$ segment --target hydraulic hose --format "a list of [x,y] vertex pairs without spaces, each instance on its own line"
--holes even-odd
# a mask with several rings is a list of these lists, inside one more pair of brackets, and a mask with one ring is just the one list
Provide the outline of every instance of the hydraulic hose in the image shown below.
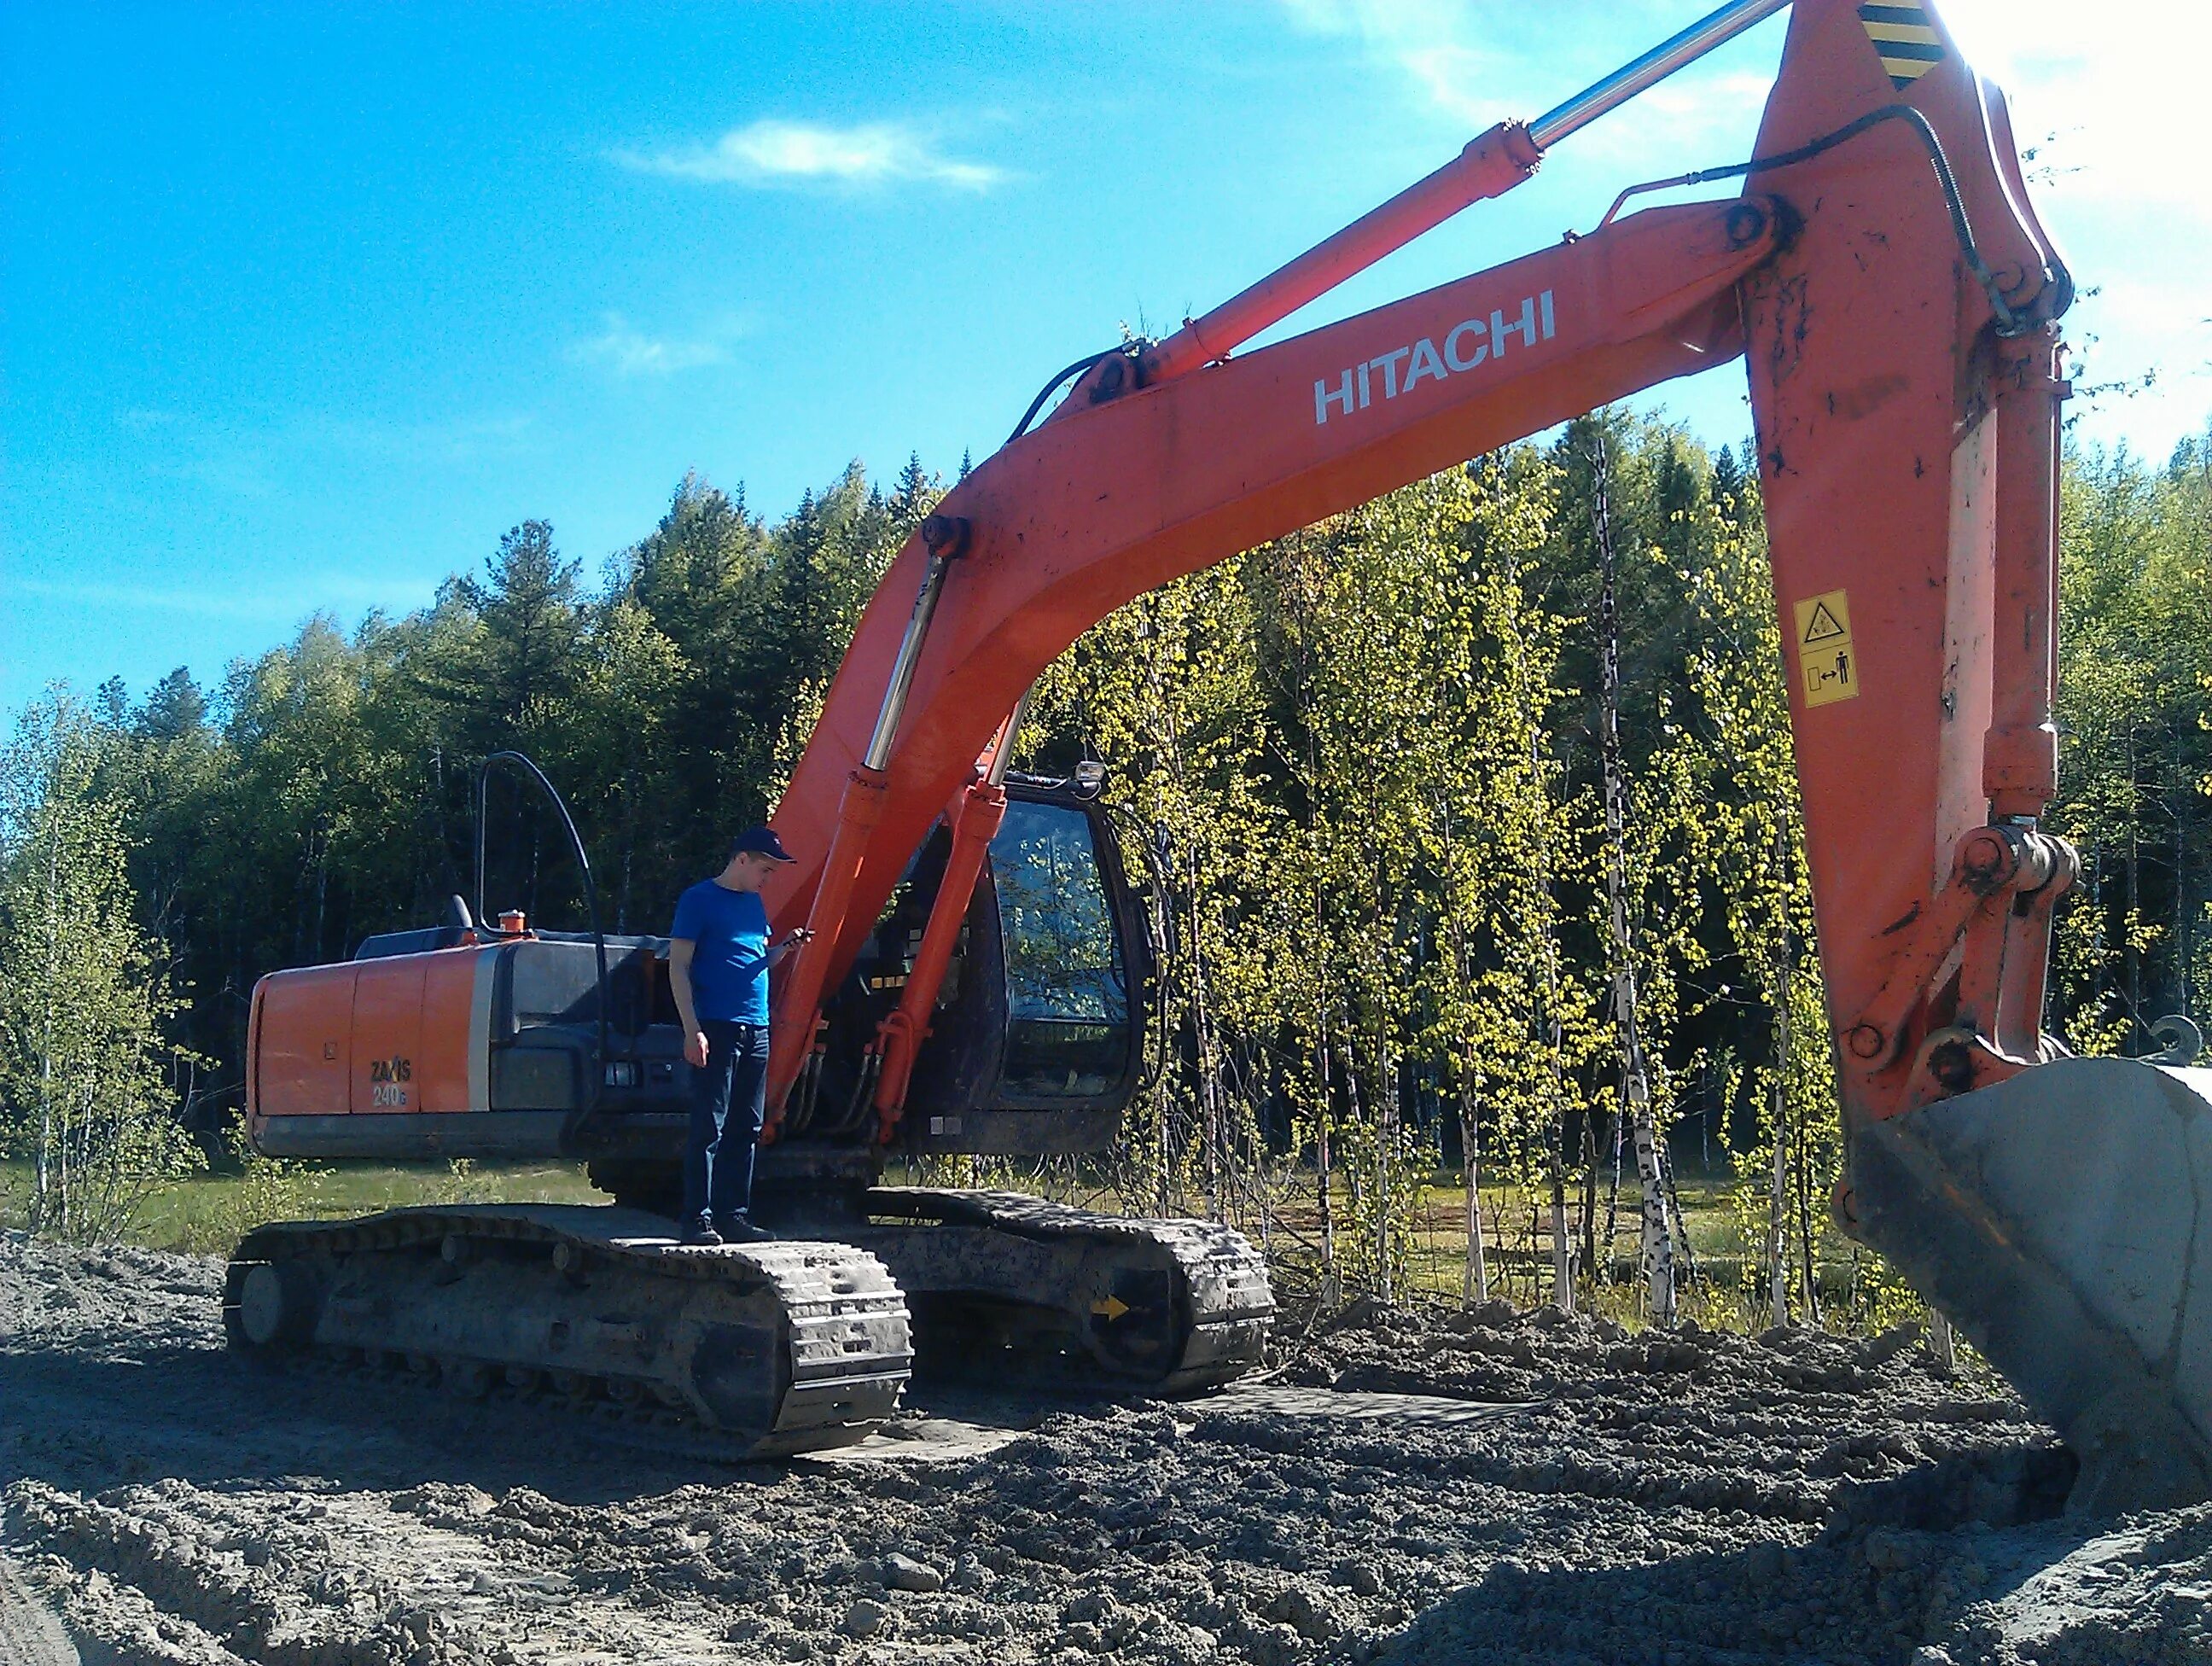
[[[1869,111],[1841,127],[1793,149],[1738,163],[1697,170],[1666,179],[1646,182],[1622,191],[1600,224],[1609,223],[1629,198],[1650,192],[1747,176],[1793,166],[1839,146],[1886,121],[1905,121],[1925,148],[1944,197],[1954,234],[1967,267],[1988,298],[2001,336],[2014,337],[2027,333],[2039,321],[2015,311],[1978,248],[1964,201],[1942,141],[1927,118],[1911,105],[1894,103]],[[2075,292],[2071,277],[2062,265],[2051,276],[2060,299],[2052,316],[2064,313]]]

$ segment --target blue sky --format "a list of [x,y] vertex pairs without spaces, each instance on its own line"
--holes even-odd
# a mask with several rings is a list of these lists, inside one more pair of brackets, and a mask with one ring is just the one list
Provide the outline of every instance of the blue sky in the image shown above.
[[[281,641],[307,615],[422,605],[442,575],[477,566],[516,520],[542,516],[587,572],[648,529],[690,468],[778,515],[857,456],[885,477],[913,451],[942,473],[994,447],[1046,374],[1132,326],[1162,334],[1429,170],[1502,114],[1533,115],[1706,9],[1711,0],[1254,0],[1212,5],[982,4],[64,6],[17,2],[0,9],[0,707],[16,707],[51,680],[124,676],[135,695],[178,663],[216,684],[228,661]],[[2148,392],[2095,400],[2081,431],[2160,457],[2211,410],[2210,188],[2201,176],[2197,75],[2212,39],[2196,7],[2108,0],[2094,33],[2054,0],[1955,0],[1946,14],[2016,91],[2026,140],[2047,135],[2045,211],[2095,295],[2076,311],[2091,382],[2160,374]],[[1300,328],[1511,257],[1593,222],[1620,184],[1745,155],[1782,37],[1779,20],[1559,148],[1534,183],[1467,214],[1301,315]],[[1734,367],[1670,391],[1663,404],[1718,444],[1747,423]]]

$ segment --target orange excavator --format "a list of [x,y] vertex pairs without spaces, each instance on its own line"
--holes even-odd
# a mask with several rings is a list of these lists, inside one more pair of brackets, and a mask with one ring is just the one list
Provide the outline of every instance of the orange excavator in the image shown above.
[[226,1306],[240,1346],[321,1351],[700,1424],[763,1453],[854,1439],[891,1408],[913,1350],[1040,1352],[1138,1386],[1170,1391],[1224,1380],[1255,1361],[1272,1306],[1262,1265],[1237,1235],[1204,1222],[1124,1220],[1005,1194],[878,1185],[889,1156],[1099,1151],[1111,1140],[1140,1069],[1147,939],[1085,783],[1021,779],[1006,768],[1025,692],[1046,666],[1110,611],[1155,587],[1595,407],[1741,355],[1747,369],[1849,1160],[1834,1205],[1844,1229],[1899,1266],[2075,1446],[2089,1509],[2212,1496],[2212,1077],[2142,1061],[2072,1058],[2042,1030],[2052,911],[2078,871],[2074,849],[2039,824],[2055,793],[2055,559],[2066,265],[2033,212],[2002,94],[1973,70],[1929,4],[1798,0],[1753,159],[1654,185],[1740,179],[1742,195],[1620,212],[1553,247],[1258,350],[1237,350],[1261,331],[1459,210],[1526,181],[1553,145],[1787,3],[1736,0],[1534,122],[1501,122],[1443,167],[1166,340],[1119,346],[1072,364],[901,550],[866,612],[773,823],[799,860],[768,893],[774,926],[813,930],[775,989],[763,1208],[794,1236],[757,1247],[680,1248],[668,1222],[687,1083],[658,939],[534,931],[457,903],[445,927],[368,941],[353,963],[272,974],[255,992],[248,1071],[251,1138],[272,1154],[582,1156],[612,1206],[435,1207],[256,1230],[235,1252]]

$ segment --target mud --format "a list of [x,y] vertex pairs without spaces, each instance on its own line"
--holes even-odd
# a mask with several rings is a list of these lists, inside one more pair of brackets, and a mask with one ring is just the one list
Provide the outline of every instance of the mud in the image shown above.
[[451,1402],[398,1381],[257,1369],[222,1349],[216,1263],[138,1252],[64,1252],[8,1237],[0,1256],[0,1647],[71,1650],[85,1662],[459,1666],[631,1662],[1284,1662],[2027,1663],[2212,1662],[2212,1507],[2113,1523],[2057,1517],[2071,1460],[1992,1380],[1939,1377],[1908,1332],[1856,1344],[1811,1334],[1629,1335],[1601,1322],[1497,1310],[1423,1321],[1367,1311],[1306,1341],[1269,1383],[1187,1403],[1015,1405],[957,1385],[918,1389],[890,1434],[848,1460],[719,1469],[618,1447],[532,1402]]

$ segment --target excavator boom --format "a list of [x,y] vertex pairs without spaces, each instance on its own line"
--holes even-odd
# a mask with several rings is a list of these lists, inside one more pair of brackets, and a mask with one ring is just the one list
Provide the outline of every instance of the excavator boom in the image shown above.
[[[986,773],[977,762],[1042,669],[1112,609],[1154,587],[1604,403],[1741,354],[1749,378],[1850,1170],[1837,1204],[1845,1227],[1891,1256],[2075,1444],[2099,1506],[2212,1493],[2212,1325],[2191,1303],[2212,1116],[2190,1075],[2123,1061],[2067,1061],[2041,1031],[2051,911],[2075,872],[2072,849],[2039,824],[2055,791],[2055,543],[2064,264],[2030,208],[2002,94],[1972,71],[1931,6],[1798,0],[1758,145],[1741,198],[1634,213],[1546,251],[1245,355],[1231,349],[1428,223],[1528,177],[1547,142],[1775,4],[1743,0],[1553,119],[1495,128],[1446,168],[1168,340],[1091,360],[1053,416],[977,466],[897,558],[861,623],[775,822],[801,860],[769,896],[775,922],[817,931],[777,996],[770,1087],[778,1104],[810,1066],[822,994],[851,967],[916,845]],[[909,990],[904,1031],[882,1044],[910,1048],[928,989]],[[898,1092],[878,1092],[888,1134]]]
[[[780,995],[772,1096],[794,1078],[815,994],[848,967],[916,844],[974,772],[978,754],[1044,666],[1112,609],[1167,581],[1616,398],[1723,361],[1742,351],[1738,284],[1778,250],[1785,218],[1767,198],[1647,210],[1600,232],[1164,384],[1140,386],[1129,359],[1126,392],[1073,392],[1075,405],[979,465],[897,557],[865,614],[775,819],[787,848],[804,854],[769,897],[777,923],[813,923],[818,933]],[[904,687],[894,745],[883,744],[884,692]]]

